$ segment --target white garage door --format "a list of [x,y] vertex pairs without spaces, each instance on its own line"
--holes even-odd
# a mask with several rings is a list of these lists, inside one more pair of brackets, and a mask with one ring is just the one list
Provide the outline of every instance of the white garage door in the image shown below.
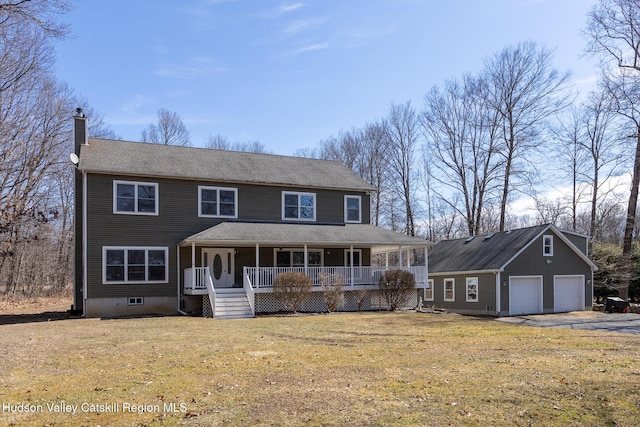
[[509,284],[509,315],[538,314],[543,312],[542,304],[543,281],[542,277],[511,277]]
[[584,293],[585,289],[584,284],[584,276],[554,276],[554,312],[558,312],[581,311],[585,310],[585,298]]

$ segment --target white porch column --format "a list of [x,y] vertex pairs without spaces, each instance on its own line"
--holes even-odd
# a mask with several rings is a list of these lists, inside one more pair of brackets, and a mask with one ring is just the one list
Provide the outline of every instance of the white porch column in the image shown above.
[[399,267],[402,267],[403,263],[402,248],[403,247],[399,246]]
[[306,276],[309,276],[308,271],[308,247],[306,243],[304,246],[304,271]]
[[387,252],[389,251],[385,252],[385,269],[388,269],[389,265],[389,252]]
[[354,286],[354,249],[353,245],[350,245],[350,268],[351,282],[351,286]]
[[195,242],[192,242],[192,255],[191,259],[192,275],[192,285],[195,290],[196,284],[196,269],[195,271],[196,263],[195,246]]
[[256,263],[256,268],[255,273],[256,271],[255,278],[255,284],[256,288],[259,288],[260,284],[260,274],[259,270],[260,264],[259,258],[260,260],[259,246],[258,242],[257,244],[256,242],[256,259],[255,257]]

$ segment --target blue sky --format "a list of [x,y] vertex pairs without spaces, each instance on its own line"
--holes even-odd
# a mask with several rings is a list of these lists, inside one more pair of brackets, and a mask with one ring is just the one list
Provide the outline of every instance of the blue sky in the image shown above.
[[302,0],[298,1],[244,0],[95,0],[79,2],[75,10],[65,17],[73,33],[71,38],[57,43],[57,76],[85,97],[123,139],[139,141],[141,129],[155,120],[159,107],[177,112],[191,133],[193,146],[202,146],[208,135],[224,134],[232,142],[258,140],[275,154],[291,154],[297,149],[316,146],[319,141],[343,130],[384,117],[392,103],[411,101],[419,110],[425,93],[436,84],[481,70],[483,59],[511,44],[530,39],[554,50],[555,66],[572,72],[576,89],[584,92],[595,84],[595,60],[582,57],[585,44],[580,32],[587,20],[585,15],[597,0],[388,0]]

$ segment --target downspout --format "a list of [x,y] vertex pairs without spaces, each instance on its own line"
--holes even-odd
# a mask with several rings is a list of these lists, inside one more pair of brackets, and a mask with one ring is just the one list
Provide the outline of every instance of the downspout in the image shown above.
[[176,249],[177,257],[177,312],[180,314],[187,316],[189,314],[180,309],[182,308],[180,306],[181,300],[181,292],[180,294],[181,286],[181,279],[180,256],[180,245],[177,245]]
[[83,170],[82,175],[83,187],[82,191],[83,195],[82,216],[82,230],[83,240],[82,244],[83,260],[82,259],[83,267],[83,317],[86,317],[87,309],[86,305],[87,301],[87,246],[88,248],[87,239],[87,174]]
[[500,317],[501,307],[501,271],[497,270],[496,272],[495,270],[496,280],[496,315]]

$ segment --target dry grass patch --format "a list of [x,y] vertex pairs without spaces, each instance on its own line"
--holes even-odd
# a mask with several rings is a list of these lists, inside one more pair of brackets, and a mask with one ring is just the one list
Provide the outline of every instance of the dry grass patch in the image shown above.
[[[44,411],[28,415],[0,410],[0,425],[272,425],[635,425],[640,414],[637,384],[640,377],[640,336],[535,328],[452,315],[433,315],[414,313],[359,313],[333,315],[263,318],[232,321],[177,317],[108,320],[82,319],[43,323],[0,325],[3,347],[0,365],[0,403],[42,405]],[[62,401],[78,407],[76,414],[50,412],[46,405]],[[141,405],[150,412],[125,410],[125,405]],[[101,413],[91,412],[86,405],[103,405]],[[118,412],[105,411],[107,404],[117,405]]]

